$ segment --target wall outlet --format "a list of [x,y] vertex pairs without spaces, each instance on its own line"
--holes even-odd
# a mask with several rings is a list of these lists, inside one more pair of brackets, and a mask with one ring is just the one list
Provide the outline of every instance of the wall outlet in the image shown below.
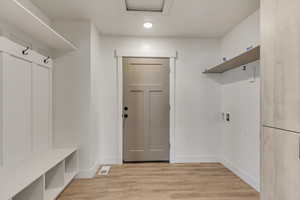
[[248,47],[247,46],[246,51],[252,50],[250,49],[253,49],[253,45],[252,45]]
[[230,113],[227,112],[226,115],[226,119],[224,119],[228,122],[230,122],[231,118]]

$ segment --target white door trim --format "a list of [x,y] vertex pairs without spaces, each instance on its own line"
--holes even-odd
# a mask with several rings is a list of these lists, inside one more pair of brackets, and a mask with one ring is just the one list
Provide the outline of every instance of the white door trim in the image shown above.
[[115,50],[115,56],[117,60],[117,100],[117,113],[118,119],[116,123],[118,134],[118,163],[121,164],[123,163],[123,120],[122,116],[123,108],[123,57],[162,57],[170,59],[170,98],[169,100],[171,108],[170,113],[170,134],[169,132],[170,138],[170,162],[175,164],[175,118],[176,108],[175,104],[176,74],[176,65],[177,51],[157,51],[147,52],[133,51],[129,51]]

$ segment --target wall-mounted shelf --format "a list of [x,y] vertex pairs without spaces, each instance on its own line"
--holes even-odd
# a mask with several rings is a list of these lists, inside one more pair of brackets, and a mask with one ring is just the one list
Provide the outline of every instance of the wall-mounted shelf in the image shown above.
[[258,60],[260,59],[260,46],[258,46],[246,52],[241,54],[236,57],[221,64],[214,67],[208,69],[203,72],[204,73],[222,73],[229,70],[245,65]]
[[60,52],[61,53],[72,51],[78,48],[71,42],[55,31],[47,22],[36,15],[19,0],[0,0],[0,20],[4,20],[4,21],[17,27],[24,32],[29,35],[41,42],[47,45],[51,48]]

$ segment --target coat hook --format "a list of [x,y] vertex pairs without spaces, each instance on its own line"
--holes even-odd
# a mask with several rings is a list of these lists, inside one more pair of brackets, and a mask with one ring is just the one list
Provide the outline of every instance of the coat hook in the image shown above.
[[46,64],[48,64],[49,63],[50,57],[49,56],[42,61]]
[[23,56],[24,55],[28,55],[29,53],[30,47],[26,47],[26,49],[22,51]]

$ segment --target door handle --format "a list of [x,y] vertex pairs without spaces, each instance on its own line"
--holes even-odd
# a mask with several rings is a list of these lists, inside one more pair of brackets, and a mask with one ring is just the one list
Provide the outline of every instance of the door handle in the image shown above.
[[124,114],[123,116],[124,118],[128,118],[128,114]]
[[128,109],[127,105],[126,107],[125,105],[124,110],[127,111]]

